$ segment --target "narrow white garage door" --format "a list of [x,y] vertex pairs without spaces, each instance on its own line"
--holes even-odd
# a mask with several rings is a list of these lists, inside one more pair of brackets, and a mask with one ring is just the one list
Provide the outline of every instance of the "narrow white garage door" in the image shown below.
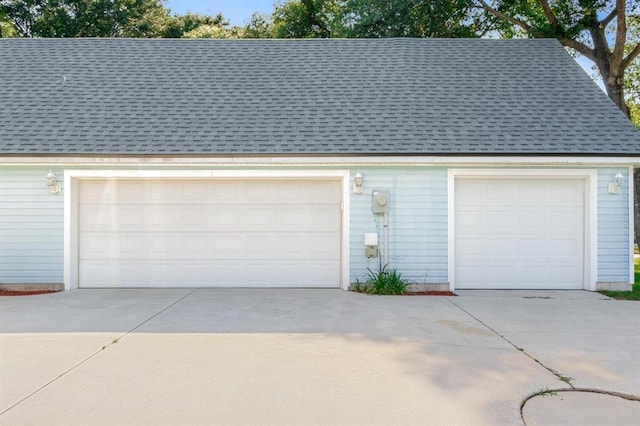
[[341,185],[339,181],[317,180],[302,181],[298,180],[139,180],[114,179],[110,180],[81,180],[79,184],[78,205],[79,287],[181,287],[204,286],[274,287],[340,287],[341,209]]
[[584,179],[474,179],[456,178],[455,185],[454,267],[456,289],[580,289],[584,287],[585,207]]

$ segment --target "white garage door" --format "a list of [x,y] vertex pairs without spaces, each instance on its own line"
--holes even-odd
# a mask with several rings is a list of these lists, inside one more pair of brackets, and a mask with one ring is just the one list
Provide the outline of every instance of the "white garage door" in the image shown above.
[[585,183],[580,179],[511,179],[506,177],[499,179],[473,179],[457,178],[455,182],[455,261],[455,287],[462,289],[582,289],[584,284]]
[[79,287],[171,287],[220,286],[259,287],[340,287],[341,209],[341,183],[334,180],[267,180],[134,180],[119,179],[115,180],[81,180],[79,186],[78,228]]

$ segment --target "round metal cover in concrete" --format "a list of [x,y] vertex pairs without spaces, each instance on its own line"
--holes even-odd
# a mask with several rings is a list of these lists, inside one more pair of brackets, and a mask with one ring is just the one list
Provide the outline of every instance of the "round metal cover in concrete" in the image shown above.
[[559,392],[554,395],[536,396],[527,401],[522,412],[526,426],[539,425],[552,425],[556,426],[567,425],[579,425],[583,426],[594,425],[637,425],[640,418],[640,401],[634,401],[607,394],[587,392],[570,391],[566,392]]

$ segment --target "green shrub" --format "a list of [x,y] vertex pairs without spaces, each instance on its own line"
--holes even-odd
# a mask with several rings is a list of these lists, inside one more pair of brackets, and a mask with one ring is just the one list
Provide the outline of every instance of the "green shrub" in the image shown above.
[[388,268],[388,265],[384,265],[380,270],[376,271],[368,269],[364,282],[356,281],[353,287],[353,291],[375,295],[399,295],[406,294],[408,284],[397,270]]

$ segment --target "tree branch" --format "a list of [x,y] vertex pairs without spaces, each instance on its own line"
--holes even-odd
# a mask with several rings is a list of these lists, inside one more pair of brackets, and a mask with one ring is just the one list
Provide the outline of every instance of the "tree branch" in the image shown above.
[[614,47],[610,55],[610,62],[612,70],[622,66],[623,60],[624,50],[626,42],[626,35],[627,29],[625,8],[626,4],[626,0],[616,0],[616,9],[618,14],[616,34]]
[[522,28],[526,31],[533,33],[534,31],[533,27],[532,27],[523,21],[513,18],[493,8],[483,0],[478,0],[482,7],[484,9],[491,14],[502,19],[504,19],[513,24]]
[[550,23],[554,28],[558,27],[558,21],[550,7],[548,1],[546,0],[539,0],[545,14],[547,18]]
[[630,63],[640,54],[640,43],[638,43],[629,53],[623,60],[622,63],[622,68],[623,70],[627,68]]
[[573,49],[577,51],[589,59],[595,62],[595,57],[594,50],[582,43],[572,39],[563,37],[558,39],[562,45]]
[[599,20],[599,25],[603,28],[604,28],[617,16],[618,12],[617,8],[613,7],[615,8],[604,18],[600,21]]

